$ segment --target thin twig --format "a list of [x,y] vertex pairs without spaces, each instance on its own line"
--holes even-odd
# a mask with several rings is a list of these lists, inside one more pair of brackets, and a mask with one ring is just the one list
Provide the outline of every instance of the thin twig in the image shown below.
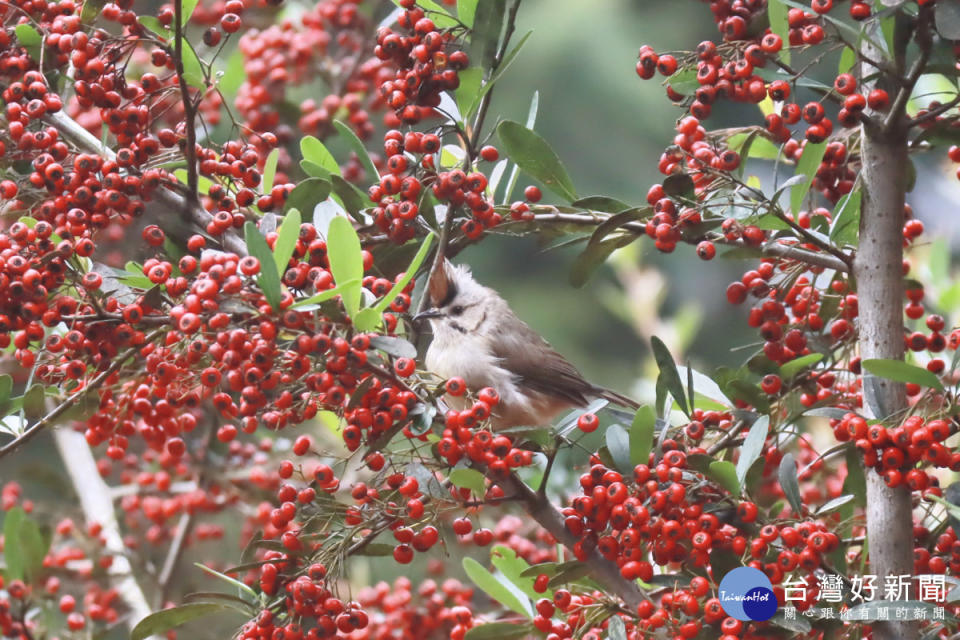
[[175,16],[174,49],[174,60],[184,112],[184,123],[186,135],[186,146],[184,152],[187,174],[187,202],[192,205],[198,203],[198,172],[196,150],[196,131],[195,127],[196,111],[185,75],[185,69],[183,59],[183,49],[185,38],[183,31],[183,0],[175,0],[174,5]]

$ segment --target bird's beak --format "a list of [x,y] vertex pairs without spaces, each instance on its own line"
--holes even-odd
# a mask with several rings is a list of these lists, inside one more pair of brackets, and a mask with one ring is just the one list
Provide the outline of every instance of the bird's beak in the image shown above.
[[417,314],[412,318],[413,322],[418,322],[427,319],[441,317],[443,314],[439,309],[434,308],[428,309]]

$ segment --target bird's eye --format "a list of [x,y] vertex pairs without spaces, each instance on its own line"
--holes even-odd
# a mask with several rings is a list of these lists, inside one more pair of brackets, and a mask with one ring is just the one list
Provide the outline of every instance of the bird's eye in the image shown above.
[[460,315],[464,311],[464,307],[460,305],[455,305],[457,306],[452,307],[451,312],[452,315]]

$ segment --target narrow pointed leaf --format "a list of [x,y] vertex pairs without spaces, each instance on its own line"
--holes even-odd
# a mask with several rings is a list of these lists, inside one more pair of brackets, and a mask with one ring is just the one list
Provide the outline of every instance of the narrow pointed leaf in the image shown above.
[[653,353],[660,372],[660,378],[666,388],[685,414],[689,415],[688,405],[684,390],[684,386],[673,358],[665,344],[658,337],[652,336],[651,343]]
[[159,636],[188,622],[225,611],[234,610],[225,604],[209,603],[191,603],[168,609],[161,610],[146,617],[135,626],[131,633],[131,640],[143,640],[152,636]]
[[483,591],[489,596],[502,605],[519,614],[528,618],[532,618],[532,610],[529,600],[521,594],[517,593],[485,568],[478,561],[468,557],[463,559],[462,563],[464,570],[470,579]]
[[315,163],[328,171],[332,174],[340,174],[340,169],[339,165],[327,148],[320,140],[313,136],[308,135],[301,139],[300,146],[301,151],[304,160]]
[[912,383],[942,391],[944,390],[943,384],[935,374],[924,368],[913,365],[900,360],[886,359],[868,359],[861,362],[863,369],[876,376],[904,383]]
[[656,422],[656,414],[651,407],[643,405],[636,412],[630,428],[630,462],[635,466],[639,464],[647,464],[653,447]]
[[769,429],[769,416],[763,415],[755,420],[748,433],[741,448],[740,455],[736,468],[736,474],[738,482],[743,486],[748,472],[755,461],[761,456]]
[[285,272],[290,259],[294,252],[299,237],[301,222],[301,215],[299,209],[293,208],[288,211],[278,231],[278,235],[274,249],[274,257],[278,274],[281,278]]
[[338,133],[358,157],[360,162],[367,174],[366,178],[368,182],[373,182],[379,179],[379,173],[374,164],[364,144],[349,126],[338,120],[334,120],[333,124]]
[[328,258],[334,279],[337,284],[353,281],[357,281],[357,285],[346,288],[341,293],[345,308],[350,316],[354,316],[360,309],[361,297],[361,282],[363,275],[363,261],[360,240],[350,221],[346,217],[338,216],[331,221],[328,233]]
[[274,310],[278,310],[281,297],[281,283],[273,254],[265,239],[254,223],[248,221],[245,225],[245,237],[248,253],[258,259],[260,263],[260,271],[257,278],[257,282],[267,301]]
[[630,443],[630,437],[626,430],[619,424],[612,424],[606,429],[605,436],[607,447],[610,452],[616,467],[620,472],[628,475],[632,473],[634,465],[631,464]]
[[789,503],[797,516],[801,516],[803,512],[803,506],[798,479],[795,459],[793,453],[788,453],[783,456],[778,471],[778,478],[782,489]]
[[559,158],[549,145],[540,135],[518,123],[511,121],[504,121],[497,127],[497,132],[506,153],[522,170],[562,197],[572,202],[577,198],[573,184],[565,168]]

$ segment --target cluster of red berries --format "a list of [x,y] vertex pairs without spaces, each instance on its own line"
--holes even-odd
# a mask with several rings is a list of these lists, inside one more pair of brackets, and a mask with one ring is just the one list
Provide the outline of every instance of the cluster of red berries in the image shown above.
[[393,110],[404,124],[415,124],[432,115],[433,109],[440,105],[440,94],[445,91],[452,91],[459,87],[459,72],[468,66],[469,58],[465,51],[459,50],[453,30],[438,30],[433,21],[427,17],[423,9],[415,5],[415,0],[402,0],[398,3],[406,10],[397,18],[397,25],[403,32],[396,31],[390,27],[380,27],[377,32],[374,54],[379,59],[391,62],[397,69],[394,79],[380,84],[378,92],[389,108]]
[[956,431],[956,425],[950,421],[942,419],[925,420],[919,416],[911,416],[895,427],[888,427],[880,423],[869,425],[864,418],[853,413],[848,413],[842,419],[830,421],[838,441],[852,441],[863,456],[864,465],[873,468],[882,475],[889,486],[896,487],[905,484],[912,490],[926,495],[928,491],[940,496],[939,482],[917,464],[921,464],[956,470],[960,469],[960,454],[944,444],[945,440]]
[[[500,223],[501,217],[485,194],[488,183],[486,175],[479,171],[467,173],[460,169],[437,172],[436,161],[441,150],[441,138],[436,134],[410,131],[405,134],[397,130],[390,130],[384,135],[385,171],[378,183],[369,188],[368,193],[376,206],[371,210],[376,225],[390,236],[391,241],[403,243],[416,233],[415,223],[428,186],[438,202],[447,205],[452,211],[465,206],[472,215],[462,223],[462,231],[470,238],[477,238],[484,230]],[[479,159],[492,162],[500,158],[496,147],[486,146],[479,151]],[[410,155],[420,155],[419,162],[410,159]],[[515,206],[518,215],[525,212],[517,208],[524,203]]]
[[294,133],[282,119],[280,111],[284,104],[288,91],[315,79],[315,69],[323,58],[341,60],[345,66],[354,69],[351,76],[340,78],[341,93],[330,92],[319,104],[311,98],[300,104],[301,115],[298,124],[301,133],[325,137],[332,131],[331,124],[335,118],[349,123],[361,138],[366,139],[373,133],[374,125],[370,119],[370,111],[383,108],[375,89],[378,85],[392,76],[392,69],[363,49],[367,32],[370,28],[368,19],[357,0],[324,0],[302,15],[298,25],[289,20],[262,30],[250,29],[240,38],[239,49],[244,57],[245,80],[239,89],[235,105],[251,130],[262,133],[275,131],[283,144],[294,138]]

